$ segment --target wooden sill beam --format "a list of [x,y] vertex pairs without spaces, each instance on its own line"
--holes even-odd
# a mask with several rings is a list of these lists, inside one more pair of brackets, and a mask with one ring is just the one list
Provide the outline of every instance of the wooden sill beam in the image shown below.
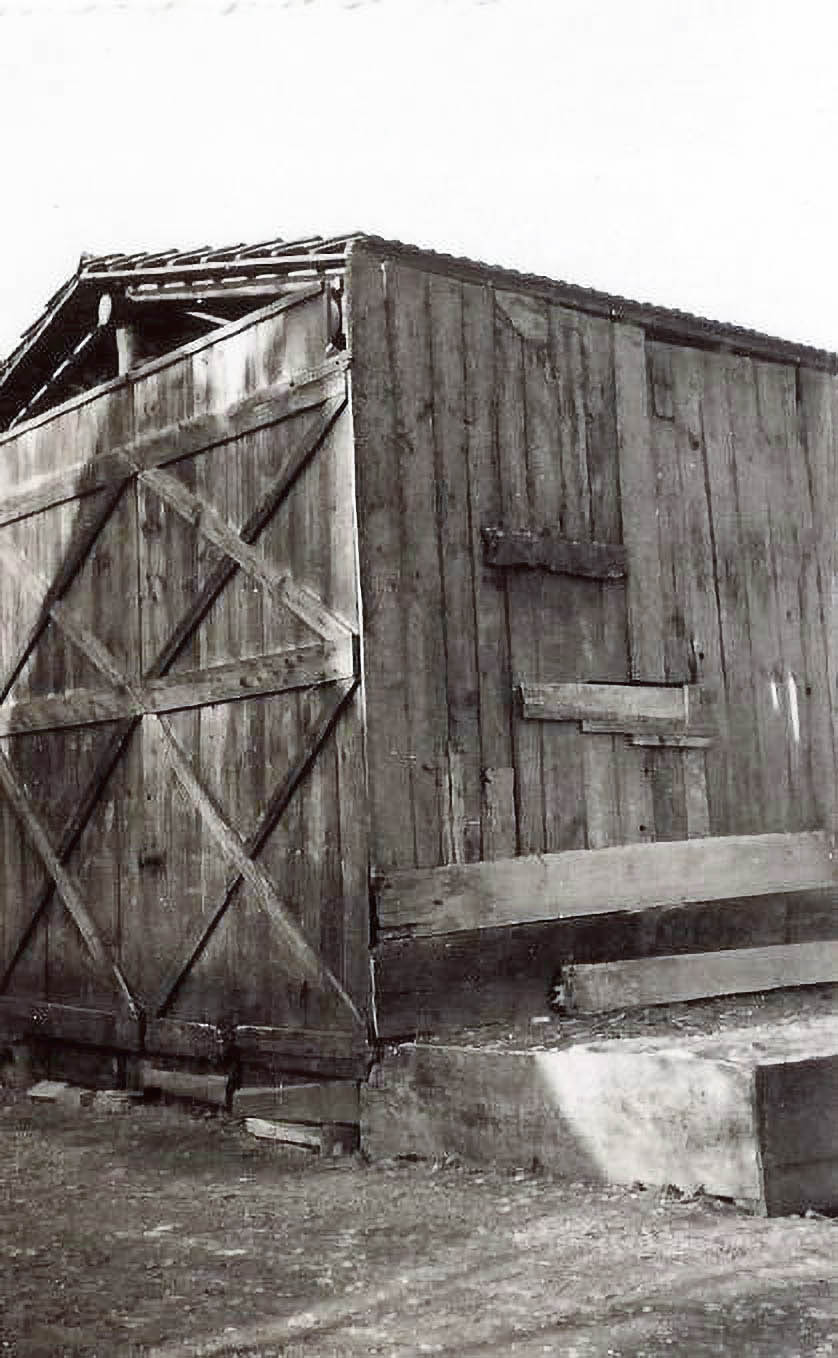
[[836,854],[825,831],[806,831],[801,833],[714,837],[624,845],[591,850],[577,850],[443,867],[394,871],[381,876],[378,883],[378,919],[381,930],[401,930],[413,937],[501,927],[538,921],[586,917],[829,887],[837,883]]
[[554,573],[599,580],[620,580],[627,574],[626,551],[621,545],[592,542],[581,542],[564,538],[551,528],[536,532],[528,530],[507,530],[497,527],[485,527],[482,531],[485,561],[490,566],[512,568],[542,568]]
[[608,963],[573,966],[563,969],[561,979],[561,1008],[568,1014],[596,1013],[785,988],[838,982],[838,941],[833,940],[617,961]]

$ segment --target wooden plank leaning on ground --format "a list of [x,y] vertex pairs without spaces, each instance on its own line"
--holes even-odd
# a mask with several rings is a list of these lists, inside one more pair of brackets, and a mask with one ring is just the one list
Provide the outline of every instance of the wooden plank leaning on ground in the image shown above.
[[794,834],[718,837],[616,846],[597,850],[579,850],[431,869],[392,872],[379,880],[378,917],[381,929],[407,929],[415,936],[512,925],[543,919],[559,919],[766,894],[831,886],[836,883],[836,859],[827,833],[811,831]]
[[561,975],[561,1006],[568,1013],[596,1013],[619,1009],[673,1003],[719,996],[751,993],[776,989],[838,982],[838,940],[636,959],[569,967]]

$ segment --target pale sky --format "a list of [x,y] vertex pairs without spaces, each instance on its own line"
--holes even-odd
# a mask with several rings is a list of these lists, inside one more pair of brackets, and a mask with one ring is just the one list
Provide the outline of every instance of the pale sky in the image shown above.
[[735,322],[828,348],[838,348],[838,277],[832,263],[838,234],[835,153],[838,142],[838,82],[834,76],[838,15],[834,0],[403,0],[66,0],[0,0],[0,110],[2,185],[0,220],[0,354],[5,353],[86,251],[159,249],[361,229]]

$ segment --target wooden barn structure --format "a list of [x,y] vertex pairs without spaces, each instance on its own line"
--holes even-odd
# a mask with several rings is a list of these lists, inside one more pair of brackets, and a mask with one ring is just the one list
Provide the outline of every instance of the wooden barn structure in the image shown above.
[[757,951],[777,983],[835,979],[836,675],[834,585],[838,364],[834,355],[698,318],[365,236],[149,255],[86,258],[0,370],[0,939],[0,1028],[66,1045],[240,1071],[257,1082],[277,1071],[363,1078],[379,1039],[542,1012],[572,963],[727,952],[746,983]]

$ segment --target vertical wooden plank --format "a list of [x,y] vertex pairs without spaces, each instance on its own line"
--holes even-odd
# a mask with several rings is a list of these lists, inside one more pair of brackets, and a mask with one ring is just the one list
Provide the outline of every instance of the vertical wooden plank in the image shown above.
[[515,853],[514,778],[506,776],[512,769],[512,691],[504,573],[484,564],[481,527],[500,524],[502,512],[497,449],[495,443],[495,368],[493,295],[490,288],[467,284],[463,286],[464,351],[468,359],[465,370],[468,477],[477,649],[477,674],[482,777],[482,857],[489,858],[508,856]]
[[602,848],[621,841],[619,789],[617,778],[618,761],[616,757],[615,742],[622,738],[604,734],[589,734],[584,737],[583,752],[584,785],[587,826],[587,847],[591,849]]
[[688,838],[687,804],[685,795],[683,751],[668,748],[646,751],[652,765],[652,790],[656,841],[667,841]]
[[710,834],[710,821],[707,780],[705,762],[705,751],[686,749],[683,753],[687,836],[690,838],[705,837]]
[[730,412],[739,525],[739,541],[745,590],[742,620],[747,630],[760,762],[757,785],[758,799],[753,811],[759,831],[781,831],[789,819],[791,794],[785,732],[786,724],[780,692],[785,673],[777,615],[776,582],[773,569],[769,517],[770,471],[764,448],[764,436],[760,427],[756,383],[756,365],[748,358],[732,356],[726,362],[726,380]]
[[814,826],[816,822],[809,753],[813,738],[809,684],[803,647],[801,609],[801,586],[804,570],[802,543],[809,487],[803,484],[796,409],[796,371],[790,367],[774,363],[754,363],[761,444],[766,465],[765,477],[778,654],[778,684],[781,714],[777,744],[784,740],[788,773],[789,800],[782,828],[789,832]]
[[[557,528],[580,540],[589,536],[590,506],[587,463],[585,401],[580,340],[575,330],[565,331],[558,322],[559,310],[544,304],[537,315],[543,318],[544,343],[531,339],[525,349],[525,380],[528,471],[531,529]],[[533,636],[537,679],[552,682],[578,678],[588,672],[600,592],[595,584],[539,571],[523,573],[534,599]],[[541,733],[542,789],[545,851],[557,851],[584,846],[585,829],[581,735],[576,724],[544,724]],[[567,364],[566,344],[574,345],[574,363]]]
[[[523,528],[531,525],[527,465],[526,397],[523,342],[518,333],[497,307],[495,325],[497,439],[503,526],[510,528]],[[541,852],[544,846],[541,739],[535,724],[516,718],[514,730],[515,801],[517,830],[517,848],[520,853]],[[533,594],[532,582],[525,578],[528,573],[512,571],[506,575],[511,667],[514,684],[526,679],[537,666],[535,645],[540,621]]]
[[428,276],[415,269],[387,262],[382,266],[386,283],[385,300],[391,379],[394,398],[401,516],[401,592],[399,606],[403,629],[402,643],[405,667],[401,677],[407,709],[407,742],[399,753],[408,765],[412,795],[414,860],[419,867],[438,864],[444,855],[443,827],[448,824],[448,772],[446,758],[448,734],[447,690],[448,685],[442,548],[438,526],[440,488],[436,475],[434,371]]
[[728,393],[725,356],[709,354],[703,355],[704,377],[702,408],[711,540],[720,629],[719,650],[723,676],[728,746],[727,768],[729,821],[726,833],[754,833],[763,828],[760,821],[761,783],[755,713],[755,700],[746,608],[746,595]]
[[619,843],[649,842],[655,839],[654,797],[653,790],[653,765],[648,749],[633,746],[624,738],[617,736],[615,742],[616,777],[619,812]]
[[706,766],[711,823],[720,834],[725,832],[729,823],[727,762],[729,743],[724,684],[724,661],[715,567],[714,543],[710,516],[703,408],[705,370],[700,352],[684,348],[672,348],[672,394],[683,520],[680,578],[684,597],[683,610],[687,625],[687,655],[690,680],[701,685],[707,719],[719,736],[707,753]]
[[[462,288],[458,282],[434,274],[429,280],[429,316],[436,478],[437,530],[441,565],[448,714],[449,821],[462,827],[453,847],[460,856],[448,861],[475,861],[480,858],[481,786],[477,636],[466,414],[466,367],[471,361],[464,345]],[[455,809],[453,799],[455,791],[462,804]]]
[[833,583],[835,479],[835,447],[838,425],[834,418],[835,378],[801,367],[799,374],[800,461],[799,473],[803,559],[800,580],[801,622],[806,669],[811,728],[810,759],[817,824],[838,833],[838,752],[835,723],[838,674],[835,667],[836,618],[833,608]]
[[357,245],[350,256],[347,280],[349,336],[352,353],[352,404],[357,472],[360,566],[364,616],[364,658],[373,866],[383,868],[417,862],[411,782],[407,756],[409,741],[403,677],[415,662],[405,653],[402,613],[402,492],[389,350],[383,262],[373,253]]
[[514,798],[515,768],[496,768],[486,767],[483,772],[483,859],[490,860],[513,856],[515,852],[515,829]]
[[362,1012],[366,1010],[368,1001],[370,928],[369,913],[369,876],[367,799],[363,743],[363,708],[360,687],[355,693],[338,722],[335,735],[338,764],[338,799],[340,858],[340,880],[342,915],[342,954],[337,975]]
[[664,606],[661,585],[656,511],[657,502],[654,466],[651,455],[644,332],[636,327],[616,323],[613,334],[618,455],[624,543],[628,559],[627,591],[631,674],[633,678],[648,681],[665,679],[664,630]]

